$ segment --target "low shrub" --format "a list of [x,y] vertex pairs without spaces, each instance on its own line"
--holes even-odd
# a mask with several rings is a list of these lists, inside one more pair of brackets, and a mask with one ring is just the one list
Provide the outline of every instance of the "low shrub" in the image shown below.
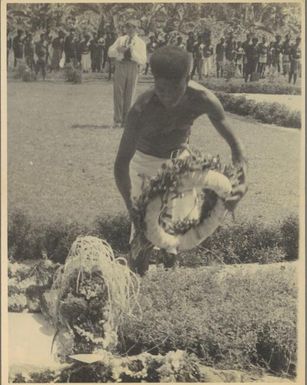
[[299,223],[298,218],[294,216],[289,216],[291,217],[286,218],[281,225],[281,241],[287,260],[292,261],[297,259],[299,254]]
[[271,83],[269,78],[267,81],[249,82],[245,83],[243,79],[237,80],[229,80],[225,83],[225,79],[207,78],[201,83],[206,87],[212,90],[217,91],[221,91],[227,93],[252,93],[273,94],[296,95],[301,95],[301,87],[298,85],[293,85],[285,83],[280,82],[275,76],[274,79]]
[[265,226],[260,223],[255,223],[243,222],[239,224],[228,226],[218,228],[216,232],[210,237],[205,240],[200,246],[191,251],[180,253],[178,259],[179,265],[193,267],[204,265],[220,264],[253,263],[271,263],[298,259],[298,245],[299,227],[298,218],[294,216],[287,217],[280,223]]
[[274,124],[286,127],[297,128],[301,128],[301,114],[297,111],[293,111],[284,105],[276,102],[272,103],[264,102],[257,102],[248,99],[244,96],[237,96],[218,91],[216,94],[226,111],[245,116],[248,115],[264,123]]
[[97,218],[94,224],[94,231],[95,235],[101,238],[106,240],[110,244],[114,251],[125,254],[128,253],[129,249],[130,228],[131,226],[128,217],[125,215],[118,215],[114,216],[108,216],[104,218]]
[[[298,258],[298,239],[299,225],[297,217],[293,216],[275,225],[265,226],[259,223],[242,223],[235,225],[221,227],[199,247],[179,255],[179,265],[190,266],[206,265],[219,262],[227,264],[256,262],[261,263],[278,262],[284,260],[294,260]],[[127,216],[119,215],[112,217],[98,218],[94,224],[89,229],[76,223],[66,224],[59,223],[34,226],[25,214],[18,212],[9,216],[9,232],[8,236],[9,256],[16,261],[28,259],[38,259],[45,255],[54,262],[64,263],[72,243],[80,235],[94,235],[107,241],[111,246],[115,254],[127,254],[129,250],[130,224]]]
[[9,217],[8,226],[8,245],[9,257],[16,260],[37,259],[42,257],[42,235],[41,229],[36,228],[30,220],[28,216],[22,212],[16,211]]
[[[277,373],[295,375],[296,351],[296,305],[297,297],[295,264],[273,264],[269,265],[256,265],[220,267],[214,267],[199,269],[179,269],[172,271],[158,270],[149,272],[142,280],[140,302],[142,310],[142,319],[128,318],[121,328],[126,348],[135,354],[149,349],[154,354],[163,354],[171,350],[181,349],[196,354],[203,364],[223,369],[247,368],[255,365],[264,367]],[[126,352],[121,345],[122,353]],[[268,358],[273,356],[274,360]]]

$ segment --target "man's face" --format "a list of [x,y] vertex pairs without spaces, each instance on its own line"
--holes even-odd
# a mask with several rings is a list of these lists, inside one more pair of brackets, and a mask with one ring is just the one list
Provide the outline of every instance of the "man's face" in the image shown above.
[[127,24],[125,30],[126,28],[126,31],[127,35],[132,36],[135,32],[136,28],[135,30],[135,27],[129,24]]
[[185,94],[188,82],[188,75],[180,80],[159,78],[155,78],[155,84],[154,86],[155,92],[158,97],[160,101],[166,109],[170,109],[175,107],[180,101]]

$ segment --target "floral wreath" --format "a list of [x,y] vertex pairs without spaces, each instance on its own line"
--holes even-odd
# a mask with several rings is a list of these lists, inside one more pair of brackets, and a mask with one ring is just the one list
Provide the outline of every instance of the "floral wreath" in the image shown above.
[[[142,194],[133,202],[132,219],[137,232],[143,236],[154,245],[172,252],[191,249],[196,246],[213,233],[223,220],[228,211],[225,204],[226,199],[231,196],[232,189],[239,185],[240,168],[232,165],[222,165],[219,156],[204,155],[199,151],[193,149],[188,157],[171,159],[163,165],[155,177],[143,176]],[[174,222],[168,210],[171,201],[180,199],[188,192],[194,191],[195,199],[195,207],[197,204],[199,215],[192,219],[188,216]]]

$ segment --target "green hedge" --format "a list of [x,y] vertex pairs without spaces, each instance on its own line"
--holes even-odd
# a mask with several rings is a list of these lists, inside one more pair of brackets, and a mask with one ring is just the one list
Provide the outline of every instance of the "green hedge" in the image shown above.
[[278,78],[273,82],[262,81],[245,83],[243,80],[237,81],[231,80],[226,82],[225,79],[209,78],[201,82],[205,87],[215,91],[221,91],[227,93],[250,93],[273,94],[296,95],[301,95],[301,87],[297,85],[283,84]]
[[242,265],[223,267],[210,267],[199,269],[177,269],[170,271],[159,269],[149,272],[142,280],[140,304],[142,309],[142,320],[127,319],[122,328],[126,348],[130,347],[133,354],[150,349],[153,354],[163,353],[173,350],[180,349],[196,354],[203,364],[225,369],[248,368],[254,365],[261,366],[279,374],[295,374],[296,358],[296,306],[297,302],[296,281],[296,268],[294,262],[284,264],[256,265]]
[[299,111],[294,111],[288,108],[284,105],[280,103],[258,102],[248,99],[244,96],[239,96],[228,94],[224,92],[216,91],[215,93],[221,102],[225,110],[240,115],[249,116],[258,120],[264,123],[275,124],[285,127],[296,128],[301,128],[301,115]]
[[[266,263],[298,259],[299,228],[297,217],[292,216],[274,225],[266,225],[255,223],[241,223],[236,225],[224,226],[220,228],[199,247],[179,255],[179,261],[181,265],[190,266],[209,265],[216,262],[229,264],[255,262]],[[72,242],[80,235],[92,235],[97,236],[108,241],[116,254],[127,254],[129,250],[130,225],[127,216],[119,215],[112,217],[99,218],[90,228],[74,223],[69,225],[61,223],[49,224],[33,224],[26,215],[20,212],[16,212],[9,217],[8,235],[9,257],[15,260],[38,259],[45,255],[54,262],[64,263]]]

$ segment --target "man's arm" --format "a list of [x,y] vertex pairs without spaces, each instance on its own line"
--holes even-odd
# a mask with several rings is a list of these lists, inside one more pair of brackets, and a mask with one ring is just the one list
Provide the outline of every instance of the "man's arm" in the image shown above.
[[120,42],[120,38],[119,38],[109,47],[108,52],[109,59],[110,58],[117,58],[119,53]]
[[132,207],[131,194],[131,182],[129,172],[129,168],[130,162],[136,150],[136,144],[138,135],[137,124],[138,116],[138,112],[135,107],[132,107],[127,116],[127,121],[120,143],[114,166],[114,172],[116,184],[125,202],[127,208],[130,213]]
[[147,59],[146,46],[145,42],[143,42],[141,38],[137,38],[132,44],[130,48],[131,52],[131,58],[136,62],[141,65],[145,65]]
[[240,185],[233,189],[232,193],[232,197],[228,201],[228,205],[230,209],[235,207],[238,202],[247,191],[246,177],[247,167],[246,158],[245,158],[243,146],[239,140],[234,133],[227,120],[225,114],[224,110],[220,102],[216,96],[210,91],[206,90],[204,97],[206,111],[210,120],[220,135],[223,137],[230,147],[232,155],[232,160],[234,165],[240,168],[240,173],[239,177]]

